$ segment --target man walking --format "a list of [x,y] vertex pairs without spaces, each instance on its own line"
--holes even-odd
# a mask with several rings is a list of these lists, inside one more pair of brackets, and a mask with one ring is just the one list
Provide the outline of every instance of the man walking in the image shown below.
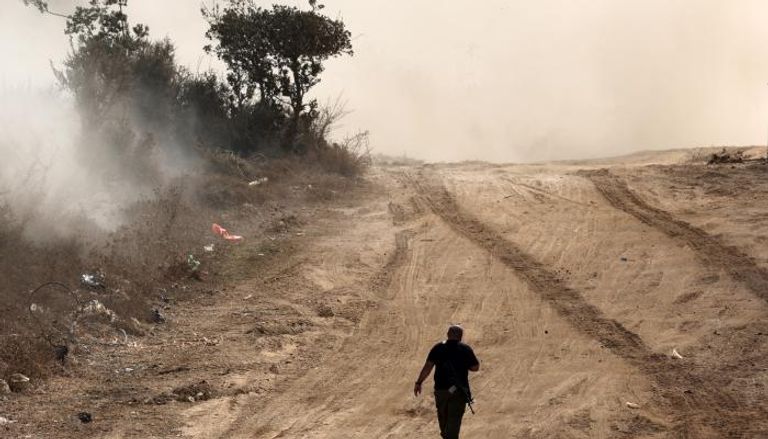
[[433,368],[436,368],[434,379],[435,383],[434,388],[438,419],[442,439],[458,439],[462,420],[467,404],[472,402],[468,378],[468,371],[479,371],[479,363],[471,347],[461,342],[463,335],[463,327],[456,325],[451,325],[448,330],[447,339],[435,345],[431,350],[414,386],[414,393],[417,397],[422,392],[422,384],[430,374]]

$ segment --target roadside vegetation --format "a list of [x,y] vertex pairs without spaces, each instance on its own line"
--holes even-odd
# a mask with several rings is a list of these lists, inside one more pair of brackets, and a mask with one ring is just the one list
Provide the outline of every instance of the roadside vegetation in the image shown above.
[[[265,9],[245,0],[233,0],[222,7],[203,11],[209,26],[207,51],[219,57],[229,67],[224,77],[214,72],[193,73],[176,63],[173,41],[152,39],[149,27],[129,21],[127,0],[94,0],[72,11],[52,11],[42,0],[22,0],[43,13],[66,17],[66,36],[71,40],[71,51],[55,70],[56,81],[73,100],[80,124],[77,155],[98,184],[145,195],[121,210],[122,222],[113,229],[102,229],[89,220],[88,212],[62,212],[56,219],[33,208],[19,209],[7,188],[0,188],[0,288],[4,318],[0,322],[0,379],[10,380],[15,373],[38,379],[74,366],[85,339],[97,345],[152,330],[150,325],[163,324],[162,305],[175,292],[211,292],[221,280],[216,275],[233,245],[211,234],[213,221],[253,234],[267,219],[253,220],[260,212],[287,204],[309,205],[336,197],[350,189],[370,164],[366,132],[340,140],[331,140],[332,127],[345,114],[341,105],[324,108],[308,94],[320,81],[326,59],[353,54],[350,33],[343,22],[323,15],[323,6],[312,0],[305,9],[278,5]],[[38,240],[30,227],[31,223],[64,226],[67,234]],[[25,185],[25,204],[35,206],[37,194],[34,185]],[[46,178],[46,168],[29,168],[29,181]]]

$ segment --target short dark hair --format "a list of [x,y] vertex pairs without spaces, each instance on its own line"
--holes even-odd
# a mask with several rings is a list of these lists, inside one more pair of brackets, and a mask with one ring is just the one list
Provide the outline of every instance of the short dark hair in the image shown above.
[[449,326],[448,332],[448,336],[451,338],[460,339],[458,340],[462,339],[464,330],[463,329],[460,325],[456,324],[453,324]]

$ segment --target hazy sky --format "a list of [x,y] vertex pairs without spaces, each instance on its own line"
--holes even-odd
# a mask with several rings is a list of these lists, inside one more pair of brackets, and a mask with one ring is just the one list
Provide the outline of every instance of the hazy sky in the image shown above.
[[[768,135],[768,2],[761,0],[477,0],[326,0],[327,12],[342,16],[355,37],[355,57],[332,61],[316,94],[323,101],[342,95],[353,111],[342,130],[370,129],[375,150],[434,160],[481,159],[499,161],[524,161],[616,155],[636,150],[727,144],[764,144]],[[22,5],[21,0],[0,0],[0,82],[4,87],[51,82],[49,60],[58,61],[67,47],[62,20],[40,15]],[[216,61],[202,54],[206,25],[199,13],[201,2],[197,0],[129,0],[131,21],[149,23],[154,37],[168,36],[177,44],[179,61],[195,70],[219,66]],[[71,10],[72,0],[51,0],[52,9]]]

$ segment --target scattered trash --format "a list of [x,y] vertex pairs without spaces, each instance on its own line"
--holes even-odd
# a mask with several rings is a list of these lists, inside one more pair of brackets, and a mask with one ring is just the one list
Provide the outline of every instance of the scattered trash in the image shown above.
[[250,186],[252,187],[261,185],[266,183],[270,180],[266,177],[262,177],[250,182],[249,185]]
[[10,390],[15,393],[19,393],[24,391],[28,389],[31,382],[29,378],[19,373],[15,373],[10,376],[8,383]]
[[91,414],[87,412],[79,412],[77,416],[79,420],[83,423],[90,423],[94,420],[93,419]]
[[123,369],[123,372],[128,373],[130,373],[134,371],[135,369],[133,368],[127,367]]
[[200,267],[201,263],[193,254],[189,254],[187,257],[187,264],[190,269],[192,272],[196,272]]
[[675,349],[673,349],[671,354],[673,358],[679,359],[683,359],[683,356]]
[[244,300],[248,300],[252,298],[253,298],[253,294],[249,294],[248,296],[244,297]]
[[11,390],[7,381],[0,379],[0,395],[7,395],[11,393]]
[[210,244],[203,247],[204,251],[210,253],[210,252],[214,252],[215,248],[214,244]]
[[15,423],[16,421],[11,420],[7,418],[0,416],[0,425],[5,425]]
[[157,324],[161,324],[166,322],[166,318],[162,315],[158,309],[154,309],[152,315],[152,321]]
[[97,273],[95,274],[87,273],[81,275],[81,283],[85,286],[92,288],[101,289],[105,289],[104,280],[105,282],[104,275]]
[[631,409],[639,409],[640,407],[638,404],[630,402],[626,402],[626,406]]
[[108,309],[105,305],[98,300],[94,299],[86,304],[82,309],[83,314],[99,315],[100,314],[109,317],[110,322],[114,322],[117,318],[116,314],[112,310]]
[[215,234],[220,236],[224,239],[228,241],[238,242],[243,240],[243,236],[234,235],[230,234],[226,229],[219,225],[214,223],[212,226],[212,232]]

